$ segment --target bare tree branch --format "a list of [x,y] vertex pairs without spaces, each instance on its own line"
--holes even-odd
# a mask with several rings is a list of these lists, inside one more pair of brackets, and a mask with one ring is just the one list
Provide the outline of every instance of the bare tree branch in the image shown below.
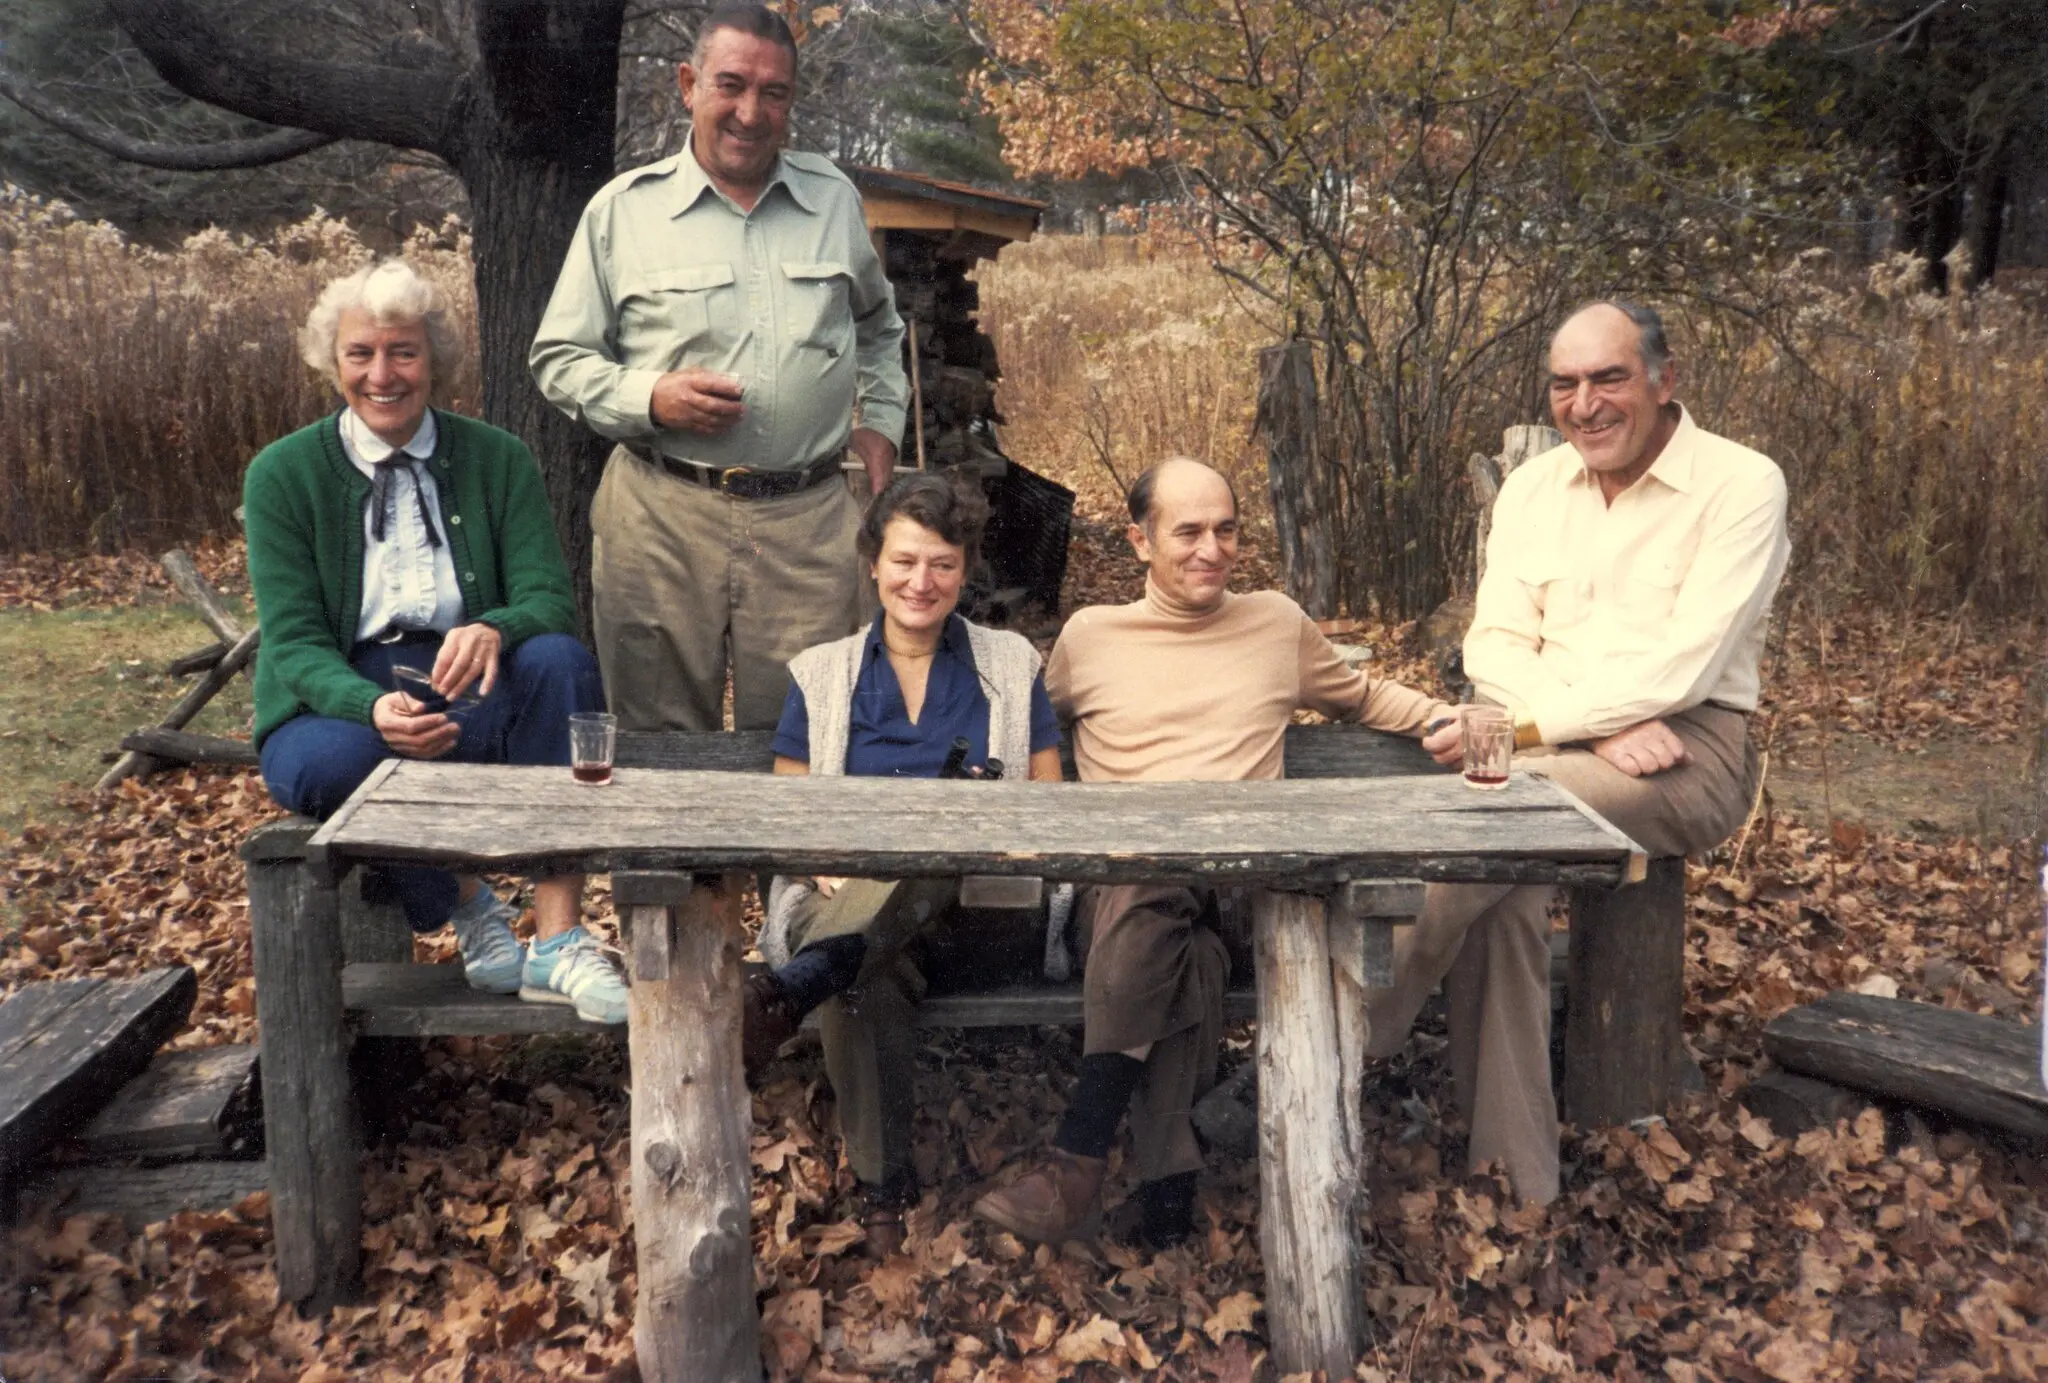
[[438,8],[366,5],[346,11],[356,32],[377,30],[339,54],[330,49],[315,56],[292,30],[282,29],[279,7],[223,0],[109,0],[115,19],[165,80],[187,95],[246,117],[284,126],[450,155],[471,89],[468,64],[427,23],[439,17]]
[[41,95],[33,85],[0,68],[0,94],[36,118],[94,148],[125,161],[159,169],[188,172],[251,168],[283,162],[336,142],[336,136],[298,129],[281,129],[265,135],[243,139],[181,145],[134,138],[100,124]]

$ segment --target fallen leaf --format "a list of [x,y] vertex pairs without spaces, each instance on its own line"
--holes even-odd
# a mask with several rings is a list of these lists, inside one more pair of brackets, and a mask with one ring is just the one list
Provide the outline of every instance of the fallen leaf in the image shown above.
[[1258,1334],[1253,1318],[1262,1309],[1260,1299],[1250,1292],[1238,1292],[1227,1297],[1218,1303],[1215,1311],[1203,1321],[1202,1329],[1212,1342],[1220,1346],[1231,1333]]

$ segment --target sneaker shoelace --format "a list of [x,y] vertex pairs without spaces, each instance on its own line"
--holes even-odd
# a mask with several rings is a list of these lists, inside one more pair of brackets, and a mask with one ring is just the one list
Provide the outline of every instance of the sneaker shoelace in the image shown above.
[[466,963],[493,965],[510,963],[519,951],[519,944],[510,930],[510,921],[517,915],[501,899],[497,904],[479,916],[457,920],[456,929],[459,948]]

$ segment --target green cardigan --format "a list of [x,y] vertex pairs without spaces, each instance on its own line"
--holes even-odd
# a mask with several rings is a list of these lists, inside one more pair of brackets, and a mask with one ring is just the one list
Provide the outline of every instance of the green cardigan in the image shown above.
[[[355,673],[347,661],[361,615],[364,554],[364,506],[372,486],[342,449],[338,412],[282,438],[259,453],[246,472],[243,497],[249,573],[262,633],[255,679],[255,742],[301,712],[368,724],[382,688]],[[482,422],[436,409],[437,445],[427,464],[437,483],[440,513],[462,594],[465,622],[486,622],[501,631],[504,654],[538,633],[575,633],[576,615],[571,583],[536,460],[518,437]]]

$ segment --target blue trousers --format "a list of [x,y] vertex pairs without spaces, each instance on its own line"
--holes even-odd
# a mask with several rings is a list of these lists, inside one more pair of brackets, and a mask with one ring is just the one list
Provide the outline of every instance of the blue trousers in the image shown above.
[[[461,738],[444,759],[452,762],[569,765],[568,715],[605,709],[597,661],[581,643],[569,635],[547,634],[530,638],[500,660],[498,680],[491,693],[470,709],[453,713],[462,726]],[[373,726],[305,713],[279,726],[265,740],[260,754],[262,776],[274,800],[289,810],[323,821],[338,809],[379,763],[395,755]],[[387,866],[371,871],[363,886],[370,901],[398,901],[415,931],[431,931],[445,924],[459,902],[457,878],[448,872],[424,866]],[[430,672],[440,647],[434,642],[359,645],[350,659],[353,670],[386,690],[395,689],[391,668],[400,663]]]

